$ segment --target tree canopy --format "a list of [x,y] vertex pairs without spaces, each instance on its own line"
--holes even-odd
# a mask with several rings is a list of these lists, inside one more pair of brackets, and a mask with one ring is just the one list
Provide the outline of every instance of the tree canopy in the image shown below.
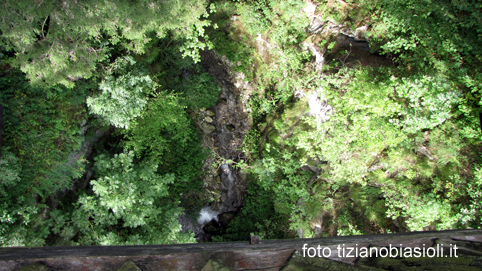
[[202,16],[207,14],[206,7],[207,1],[187,1],[181,2],[176,0],[160,1],[68,1],[6,1],[2,4],[0,26],[2,32],[1,41],[4,50],[16,52],[12,63],[26,73],[30,83],[41,86],[53,86],[57,84],[62,84],[71,89],[74,85],[74,81],[80,78],[90,78],[93,74],[97,64],[109,58],[114,47],[140,54],[144,53],[153,33],[159,38],[164,37],[169,30],[194,42],[187,43],[183,49],[186,55],[196,56],[198,48],[205,48],[209,43],[198,40],[204,35],[203,28],[210,23],[206,20],[201,20]]
[[[199,210],[208,205],[218,209],[232,191],[222,183],[222,164],[239,173],[240,189],[247,187],[244,204],[235,217],[208,238],[213,241],[244,241],[253,233],[265,239],[364,234],[481,227],[482,147],[481,125],[482,117],[482,6],[478,0],[456,1],[349,0],[341,1],[266,0],[212,1],[89,0],[37,1],[2,1],[0,12],[0,103],[4,108],[0,163],[0,246],[167,244],[195,242],[194,232],[183,231],[179,218],[195,221]],[[222,154],[227,148],[237,155]]]

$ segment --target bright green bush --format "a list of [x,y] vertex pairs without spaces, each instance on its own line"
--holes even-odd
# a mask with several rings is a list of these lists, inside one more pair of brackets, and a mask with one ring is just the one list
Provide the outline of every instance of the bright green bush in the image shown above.
[[176,190],[176,194],[198,189],[201,181],[200,176],[202,161],[204,155],[199,144],[198,133],[185,109],[181,104],[180,98],[175,94],[167,92],[158,92],[155,96],[149,103],[146,109],[129,130],[124,131],[125,137],[124,145],[128,149],[133,150],[137,157],[141,160],[149,160],[156,161],[159,165],[159,172],[164,173],[172,173],[176,174],[178,181],[172,185]]
[[148,75],[143,75],[141,67],[135,65],[135,60],[130,56],[126,56],[117,59],[111,66],[108,73],[98,87],[103,93],[87,98],[87,103],[92,113],[99,115],[108,120],[113,125],[120,128],[129,128],[130,122],[141,114],[148,101],[148,95],[155,88],[155,84]]
[[104,155],[97,157],[95,164],[99,178],[91,182],[94,194],[81,196],[78,201],[78,208],[73,215],[73,223],[82,233],[80,244],[114,245],[129,244],[166,244],[182,242],[194,242],[194,238],[188,233],[180,233],[181,228],[178,218],[182,211],[175,199],[169,193],[169,186],[176,181],[175,174],[160,175],[156,173],[158,165],[153,161],[146,161],[144,165],[133,166],[134,152],[119,154],[110,159]]

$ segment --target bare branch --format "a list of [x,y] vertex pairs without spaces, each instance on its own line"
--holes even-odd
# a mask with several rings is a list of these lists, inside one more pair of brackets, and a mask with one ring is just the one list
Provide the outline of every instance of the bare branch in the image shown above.
[[45,38],[44,33],[44,27],[45,23],[49,16],[47,16],[44,20],[42,25],[41,32],[42,38]]

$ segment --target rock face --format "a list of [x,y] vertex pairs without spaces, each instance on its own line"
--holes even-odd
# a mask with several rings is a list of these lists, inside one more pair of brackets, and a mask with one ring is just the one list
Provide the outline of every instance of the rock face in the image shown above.
[[246,183],[239,178],[237,169],[233,168],[231,164],[227,164],[226,159],[236,162],[245,157],[240,150],[245,135],[250,127],[251,121],[248,116],[244,111],[245,105],[240,98],[243,84],[239,84],[238,74],[231,71],[214,52],[208,51],[201,52],[201,57],[204,69],[211,75],[215,77],[222,86],[222,91],[219,96],[219,102],[212,108],[213,116],[208,116],[204,119],[209,122],[212,118],[211,124],[215,126],[216,130],[213,134],[212,140],[213,144],[212,150],[221,164],[216,170],[216,175],[213,176],[214,184],[205,181],[206,187],[213,186],[214,190],[221,191],[221,197],[217,201],[217,208],[221,214],[228,212],[238,212],[243,202],[243,196],[246,190]]
[[[254,88],[252,83],[245,80],[244,74],[231,70],[237,63],[231,63],[225,56],[221,56],[213,51],[201,51],[201,58],[204,71],[215,77],[222,88],[216,105],[207,109],[202,109],[193,113],[198,127],[203,134],[202,144],[205,149],[209,149],[213,155],[206,161],[203,169],[205,177],[204,182],[205,189],[203,198],[208,202],[211,209],[222,214],[228,212],[237,212],[242,205],[247,183],[247,179],[240,178],[240,171],[232,166],[245,157],[241,150],[243,140],[251,124],[246,105]],[[353,30],[341,24],[328,20],[320,21],[320,16],[316,14],[316,5],[307,0],[307,5],[302,11],[307,15],[311,22],[305,30],[313,36],[302,43],[305,49],[310,51],[314,57],[315,69],[322,80],[322,66],[333,59],[338,59],[343,52],[350,52],[341,58],[347,66],[357,63],[365,64],[386,61],[375,55],[371,55],[366,36],[367,26],[363,26]],[[323,87],[313,90],[301,89],[295,90],[294,97],[306,103],[309,110],[305,110],[302,114],[315,117],[319,125],[328,120],[333,113],[333,109],[324,97]],[[263,35],[258,35],[253,42],[262,61],[269,65],[270,61],[269,53],[273,45],[263,39]],[[283,136],[272,134],[266,135],[274,142],[278,142],[290,136],[289,132]],[[329,50],[325,47],[319,47],[320,40],[327,40],[335,46]],[[202,229],[207,223],[195,225],[196,220],[183,228]],[[202,230],[196,230],[198,240],[205,240]],[[236,15],[233,20],[236,25]]]
[[[249,94],[249,83],[245,81],[243,74],[230,70],[231,63],[225,58],[219,56],[213,51],[203,51],[201,55],[203,69],[216,79],[222,88],[216,105],[207,109],[202,108],[192,114],[198,127],[203,134],[202,147],[211,151],[211,157],[205,161],[203,171],[205,176],[204,183],[206,199],[210,203],[203,210],[208,213],[205,209],[208,208],[220,215],[224,213],[237,213],[242,205],[245,192],[247,179],[239,177],[239,170],[232,166],[244,157],[241,148],[244,137],[250,127],[251,121],[245,111],[245,103]],[[190,221],[186,215],[181,217],[182,230],[194,230],[198,241],[209,240],[210,237],[221,233],[233,215],[224,216],[223,223],[217,223],[218,216],[214,216],[212,221]],[[202,210],[198,217],[202,218]]]
[[223,188],[225,192],[221,194],[222,207],[220,208],[222,213],[229,212],[236,212],[243,203],[243,194],[244,190],[239,190],[245,188],[238,175],[237,170],[226,164],[222,164],[220,168],[221,170],[221,180]]

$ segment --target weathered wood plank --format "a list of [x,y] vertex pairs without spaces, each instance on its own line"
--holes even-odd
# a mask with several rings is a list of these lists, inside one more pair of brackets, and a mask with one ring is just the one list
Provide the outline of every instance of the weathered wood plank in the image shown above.
[[[213,243],[205,243],[170,245],[132,246],[52,247],[22,248],[0,248],[0,271],[7,270],[16,270],[24,266],[38,262],[42,263],[51,270],[116,270],[130,259],[142,270],[201,270],[210,259],[217,260],[223,262],[233,270],[278,270],[283,266],[287,266],[289,271],[298,266],[306,266],[311,264],[314,268],[323,262],[325,266],[328,259],[347,264],[353,267],[371,266],[378,268],[385,265],[400,266],[401,262],[419,264],[424,259],[392,257],[367,258],[359,257],[345,257],[339,254],[338,246],[364,248],[373,247],[380,248],[389,246],[406,248],[423,247],[434,247],[443,244],[448,248],[452,243],[460,248],[461,255],[474,266],[478,266],[478,260],[482,265],[482,230],[451,230],[445,231],[399,233],[380,235],[345,236],[323,238],[280,240],[261,240],[259,244],[251,245],[247,242]],[[303,247],[318,247],[318,245],[330,248],[333,253],[327,259],[315,257],[302,257]],[[461,269],[461,259],[444,258],[440,259]],[[425,261],[432,262],[438,259],[432,258]]]
[[32,247],[33,248],[20,247],[0,248],[0,261],[19,259],[45,258],[68,257],[111,256],[125,256],[156,255],[178,253],[213,252],[222,251],[256,250],[271,249],[300,249],[305,243],[309,246],[315,246],[320,245],[324,246],[355,243],[360,244],[371,244],[383,246],[389,243],[394,244],[402,242],[402,244],[419,244],[419,241],[426,238],[430,239],[447,237],[453,239],[465,240],[467,235],[481,241],[482,235],[482,230],[448,230],[446,231],[434,231],[420,232],[398,233],[379,235],[342,236],[334,237],[302,239],[263,240],[257,245],[251,245],[247,242],[201,243],[169,245],[127,246],[72,246]]

